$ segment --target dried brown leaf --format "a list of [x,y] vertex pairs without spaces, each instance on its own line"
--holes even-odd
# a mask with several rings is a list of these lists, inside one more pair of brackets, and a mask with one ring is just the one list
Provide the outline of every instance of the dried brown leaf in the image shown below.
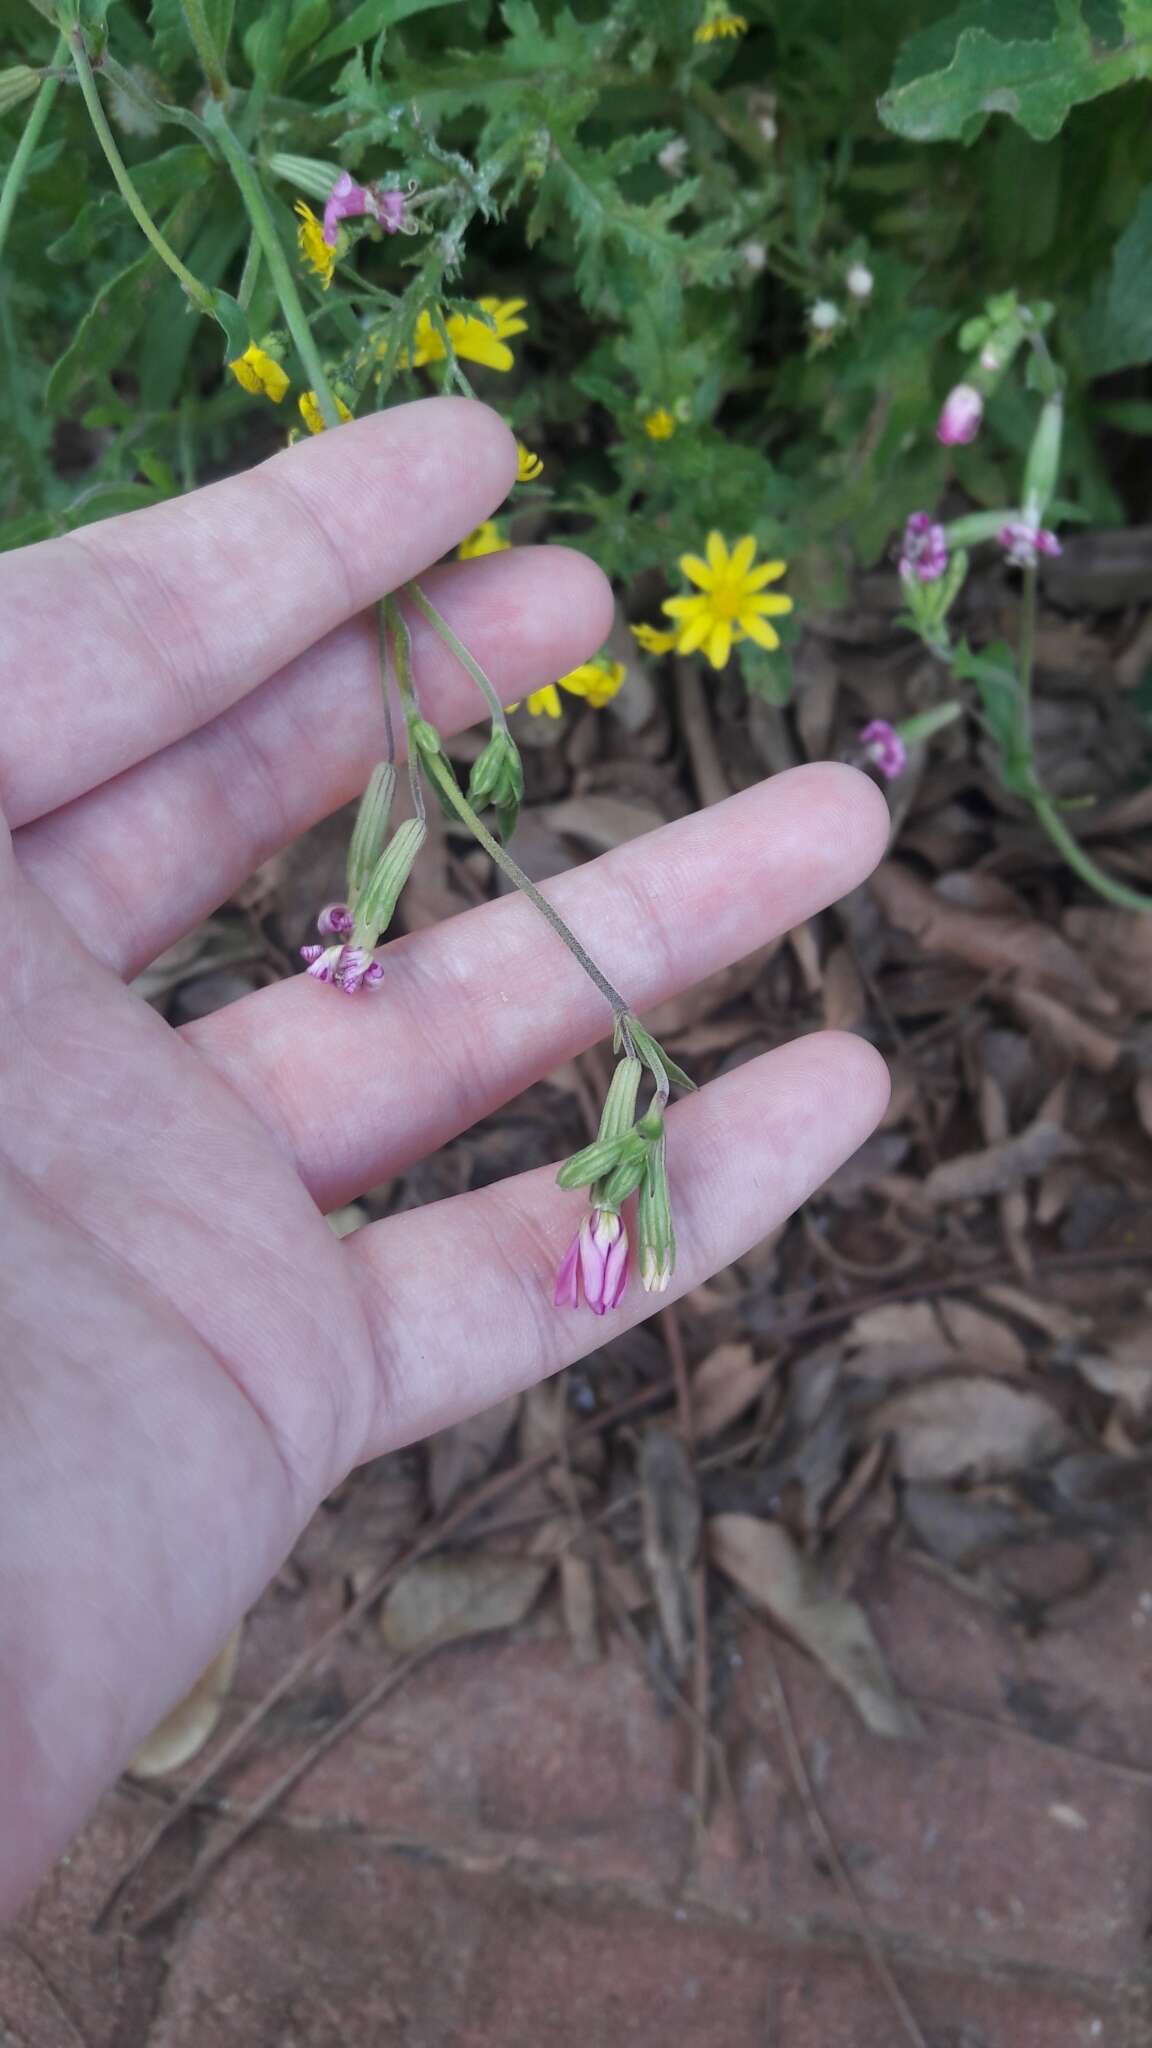
[[775,1370],[775,1361],[756,1362],[751,1343],[728,1343],[718,1347],[697,1368],[692,1381],[692,1415],[695,1434],[701,1441],[717,1435],[756,1401],[766,1388]]
[[1040,1394],[989,1377],[973,1376],[944,1378],[903,1390],[882,1404],[869,1419],[871,1433],[890,1433],[894,1439],[897,1465],[904,1479],[925,1481],[961,1478],[989,1478],[1024,1470],[1057,1454],[1066,1442],[1066,1430],[1059,1416]]
[[864,987],[851,950],[845,943],[833,947],[822,969],[822,997],[824,1026],[828,1029],[853,1031],[859,1028],[867,1013],[867,1001]]
[[946,1204],[1003,1194],[1042,1174],[1055,1160],[1071,1157],[1080,1150],[1076,1140],[1055,1125],[1039,1119],[1017,1136],[979,1151],[957,1156],[932,1169],[923,1182],[924,1195],[931,1203]]
[[1148,1011],[1152,977],[1152,920],[1140,913],[1116,909],[1081,906],[1068,910],[1063,919],[1063,930],[1102,981],[1136,1011]]
[[135,1753],[128,1767],[129,1774],[147,1780],[178,1770],[199,1753],[215,1729],[229,1691],[238,1658],[242,1630],[238,1627],[196,1682]]
[[1120,1057],[1122,1048],[1119,1042],[1097,1026],[1073,1012],[1070,1008],[1051,994],[1017,985],[1005,990],[1005,997],[1023,1020],[1034,1028],[1039,1038],[1065,1057],[1098,1073],[1110,1072]]
[[582,1665],[598,1662],[600,1655],[600,1637],[595,1572],[589,1561],[568,1548],[559,1559],[560,1592],[564,1619],[575,1662]]
[[1152,1407],[1152,1318],[1147,1318],[1129,1329],[1111,1343],[1106,1353],[1088,1354],[1076,1357],[1076,1366],[1081,1376],[1100,1391],[1121,1401],[1141,1420]]
[[962,1299],[945,1298],[938,1304],[938,1312],[946,1332],[958,1352],[962,1353],[970,1366],[985,1372],[1018,1373],[1027,1370],[1028,1356],[1026,1348],[1014,1331],[1000,1318]]
[[380,1633],[387,1647],[398,1653],[474,1635],[514,1627],[525,1618],[537,1599],[550,1569],[547,1561],[485,1553],[463,1552],[433,1556],[412,1565],[396,1582],[387,1597],[380,1618]]
[[[917,938],[927,952],[951,955],[984,972],[1043,983],[1077,994],[1086,1005],[1101,1014],[1113,1014],[1117,1005],[1099,986],[1089,966],[1056,931],[1031,919],[971,911],[946,903],[905,867],[886,861],[873,876],[870,885],[890,922]],[[1092,912],[1096,916],[1124,914]]]
[[980,1289],[983,1298],[1028,1322],[1055,1341],[1075,1339],[1081,1331],[1080,1319],[1068,1309],[1055,1302],[1041,1299],[1012,1284],[989,1283]]
[[868,1729],[884,1737],[910,1739],[920,1736],[921,1728],[913,1709],[899,1697],[867,1617],[857,1602],[828,1594],[815,1567],[799,1553],[784,1527],[741,1512],[714,1516],[708,1523],[708,1545],[713,1562],[821,1664],[831,1678],[847,1693]]
[[520,1396],[514,1395],[490,1408],[435,1434],[427,1444],[429,1493],[435,1514],[441,1514],[459,1494],[475,1484],[491,1470],[502,1450],[519,1412]]

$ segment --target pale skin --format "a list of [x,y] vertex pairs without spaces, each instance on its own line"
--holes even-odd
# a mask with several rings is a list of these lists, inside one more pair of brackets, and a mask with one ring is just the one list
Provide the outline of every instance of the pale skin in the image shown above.
[[[269,854],[359,792],[382,748],[373,601],[415,574],[511,702],[595,652],[611,623],[610,590],[579,554],[535,547],[424,572],[503,502],[516,471],[514,440],[486,407],[448,398],[420,402],[295,447],[245,477],[0,559],[0,805],[7,820],[0,851],[0,1910],[15,1910],[147,1732],[184,1692],[267,1582],[320,1500],[353,1466],[530,1385],[653,1311],[636,1282],[604,1321],[551,1307],[552,1276],[583,1208],[554,1185],[555,1164],[336,1240],[323,1214],[419,1158],[608,1032],[605,1004],[529,904],[508,898],[396,943],[380,991],[350,999],[300,974],[175,1033],[124,982],[222,901]],[[880,793],[852,769],[831,764],[794,770],[550,883],[552,899],[638,1012],[761,945],[855,887],[883,853],[888,816]],[[753,1061],[671,1110],[668,1157],[681,1246],[671,1300],[773,1230],[872,1130],[888,1098],[884,1063],[858,1038],[817,1032]],[[445,732],[476,720],[475,688],[423,623],[414,623],[417,672]]]

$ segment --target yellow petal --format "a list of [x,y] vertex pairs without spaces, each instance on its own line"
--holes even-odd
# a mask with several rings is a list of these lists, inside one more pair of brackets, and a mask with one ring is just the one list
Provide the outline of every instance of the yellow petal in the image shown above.
[[554,719],[559,719],[561,715],[561,702],[555,684],[551,684],[531,694],[527,700],[528,711],[535,716],[544,715]]
[[710,617],[710,608],[706,599],[698,596],[679,596],[662,601],[662,610],[671,617],[687,619],[699,615]]
[[701,611],[687,621],[677,637],[677,651],[686,655],[695,651],[702,645],[712,629],[713,623],[711,616],[707,611]]
[[700,588],[707,591],[712,588],[714,580],[714,572],[702,558],[693,554],[686,554],[679,559],[680,572]]
[[765,649],[774,650],[780,646],[779,634],[764,620],[755,616],[745,615],[742,619],[742,625],[749,638]]
[[745,601],[741,607],[741,617],[746,613],[768,616],[784,615],[791,612],[794,607],[792,598],[778,593],[771,593],[763,595],[755,595]]
[[720,574],[727,570],[729,560],[727,546],[723,537],[716,529],[709,533],[706,543],[706,554],[708,562],[715,573]]
[[775,581],[785,574],[788,566],[784,561],[772,560],[760,565],[744,578],[745,590],[756,591],[768,583]]
[[728,660],[732,643],[732,627],[730,621],[718,621],[713,627],[709,636],[706,648],[707,657],[713,667],[718,670],[723,668]]
[[745,535],[738,541],[731,554],[729,567],[733,577],[743,578],[750,569],[756,553],[756,542],[753,536]]

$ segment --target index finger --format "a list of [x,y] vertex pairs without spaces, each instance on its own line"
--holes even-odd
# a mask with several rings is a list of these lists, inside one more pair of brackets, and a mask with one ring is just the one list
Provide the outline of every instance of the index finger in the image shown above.
[[82,793],[216,717],[327,632],[446,553],[501,502],[515,478],[515,439],[494,411],[467,399],[424,399],[345,426],[275,456],[251,471],[147,511],[131,513],[0,558],[0,673],[4,678],[5,717],[0,732],[0,807],[16,826]]

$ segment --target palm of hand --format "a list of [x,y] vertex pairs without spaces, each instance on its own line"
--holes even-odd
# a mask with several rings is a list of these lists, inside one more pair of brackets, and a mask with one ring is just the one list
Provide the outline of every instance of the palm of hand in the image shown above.
[[[7,952],[0,992],[0,1532],[11,1592],[0,1607],[0,1748],[14,1796],[0,1853],[0,1904],[14,1899],[260,1591],[314,1506],[353,1463],[498,1399],[587,1350],[593,1326],[551,1308],[551,1274],[581,1207],[540,1171],[335,1240],[322,1213],[420,1156],[606,1032],[603,1004],[524,902],[501,902],[394,945],[381,991],[350,1002],[300,976],[174,1035],[123,980],[217,903],[271,850],[360,790],[379,745],[374,637],[362,607],[445,552],[501,500],[516,465],[510,437],[483,408],[434,400],[340,432],[231,484],[0,563],[23,602],[3,608],[11,711],[0,746],[0,792],[14,835],[0,847]],[[885,817],[875,791],[848,770],[801,769],[560,880],[554,899],[638,1009],[736,958],[856,884],[882,849]],[[813,1035],[754,1062],[675,1110],[670,1125],[681,1239],[680,1292],[777,1224],[867,1133],[885,1098],[880,1062],[858,1041]],[[510,697],[564,672],[601,643],[609,614],[598,572],[562,550],[520,550],[433,572],[427,587]],[[476,717],[470,684],[418,628],[418,670],[444,730]],[[634,1290],[594,1334],[599,1342],[652,1308]],[[380,502],[403,504],[405,530],[378,538]],[[53,646],[29,645],[42,617],[53,621]]]

